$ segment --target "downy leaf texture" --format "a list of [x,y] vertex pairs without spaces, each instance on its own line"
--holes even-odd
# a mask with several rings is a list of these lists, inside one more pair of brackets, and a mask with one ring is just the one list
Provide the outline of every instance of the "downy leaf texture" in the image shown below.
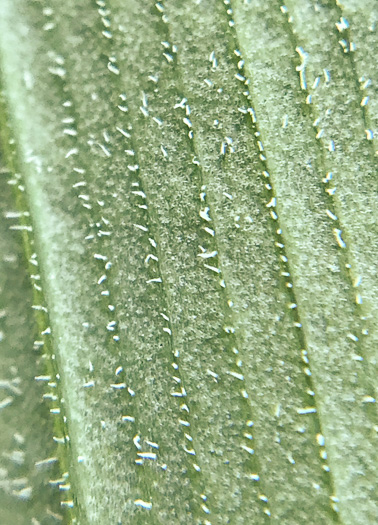
[[372,525],[377,522],[377,477],[378,215],[377,171],[378,73],[377,3],[373,0],[241,0],[0,0],[0,522],[5,525],[237,524],[307,524]]

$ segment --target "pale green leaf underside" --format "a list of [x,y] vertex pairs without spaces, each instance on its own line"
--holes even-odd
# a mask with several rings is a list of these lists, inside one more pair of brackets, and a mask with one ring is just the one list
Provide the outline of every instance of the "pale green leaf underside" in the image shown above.
[[376,178],[377,68],[365,54],[377,51],[375,2],[289,1],[285,3],[254,0],[121,1],[2,0],[0,7],[0,55],[4,97],[15,142],[16,161],[10,161],[9,139],[2,142],[11,181],[21,179],[27,190],[22,198],[5,194],[9,208],[30,212],[28,244],[34,241],[52,333],[43,335],[58,375],[57,400],[49,404],[67,418],[58,437],[70,436],[55,452],[69,472],[70,491],[61,490],[65,521],[82,524],[207,523],[324,523],[373,524],[378,513],[375,481],[377,461],[376,367],[378,292],[376,284],[378,194]]
[[0,364],[0,494],[0,522],[4,524],[33,523],[32,519],[38,515],[41,524],[49,524],[54,515],[60,514],[59,502],[55,494],[57,490],[48,483],[50,478],[59,476],[59,467],[56,461],[41,464],[41,460],[54,457],[56,445],[53,440],[52,422],[48,416],[48,408],[43,402],[41,384],[33,379],[45,373],[44,361],[40,356],[41,347],[33,341],[39,339],[34,316],[31,312],[32,300],[28,276],[25,270],[20,233],[9,227],[18,227],[9,207],[12,199],[11,188],[7,183],[10,176],[3,163],[4,159],[0,159],[0,185],[1,191],[0,210],[2,218],[0,224]]

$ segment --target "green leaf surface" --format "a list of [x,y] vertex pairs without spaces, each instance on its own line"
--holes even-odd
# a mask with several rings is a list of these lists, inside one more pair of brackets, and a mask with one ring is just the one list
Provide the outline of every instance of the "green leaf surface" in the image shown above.
[[[56,479],[60,471],[54,438],[53,423],[43,400],[44,391],[41,387],[47,378],[45,362],[46,355],[41,352],[43,343],[38,333],[37,317],[41,318],[46,314],[39,303],[33,302],[32,286],[26,268],[21,235],[27,235],[25,220],[28,221],[28,211],[19,212],[15,207],[10,208],[14,202],[13,185],[18,183],[5,168],[4,164],[0,164],[0,186],[1,190],[0,211],[1,216],[0,227],[0,391],[0,522],[6,524],[43,524],[56,523],[62,520],[58,495],[54,486],[50,481]],[[37,262],[35,252],[30,254],[30,266],[38,273]]]
[[[7,381],[16,366],[30,393],[27,406],[0,409],[6,430],[5,449],[19,427],[23,429],[28,459],[57,457],[56,494],[47,479],[34,482],[33,497],[20,506],[8,483],[16,475],[7,471],[8,452],[2,455],[0,488],[4,498],[4,523],[48,523],[52,520],[80,524],[298,524],[307,523],[374,524],[378,513],[376,492],[377,444],[376,380],[378,292],[376,281],[378,252],[377,133],[377,66],[367,55],[377,48],[377,8],[372,0],[263,2],[259,0],[111,1],[4,0],[0,3],[1,139],[3,169],[1,211],[19,210],[25,256],[38,264],[39,283],[20,255],[20,243],[3,218],[1,239],[5,254],[18,254],[8,269],[8,257],[2,258],[2,306],[8,320],[2,363]],[[41,387],[32,383],[38,367],[44,367],[46,408],[41,406]],[[45,342],[41,354],[31,350],[35,339]],[[12,323],[23,328],[11,339]],[[34,317],[30,304],[44,305]],[[27,266],[32,285],[25,278]]]

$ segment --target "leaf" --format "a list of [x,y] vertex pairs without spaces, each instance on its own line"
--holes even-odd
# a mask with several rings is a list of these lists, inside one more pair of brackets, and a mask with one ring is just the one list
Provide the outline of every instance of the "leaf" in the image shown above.
[[[0,203],[1,223],[0,244],[1,248],[0,317],[1,326],[0,335],[1,362],[0,383],[0,415],[1,427],[0,448],[1,452],[0,485],[0,515],[2,523],[32,523],[35,516],[46,516],[44,523],[51,522],[52,517],[59,514],[59,501],[55,494],[55,489],[49,482],[50,477],[59,476],[52,425],[47,413],[48,409],[42,402],[41,382],[46,378],[44,358],[41,354],[41,341],[36,330],[35,317],[29,313],[39,305],[33,303],[30,282],[25,267],[20,236],[23,230],[17,231],[22,225],[17,223],[19,218],[23,221],[26,212],[21,213],[8,209],[12,198],[11,186],[6,182],[9,175],[2,165],[0,182],[2,199]],[[35,257],[30,260],[35,263]]]
[[[368,2],[285,2],[190,0],[186,2],[79,1],[75,2],[3,0],[0,10],[0,48],[3,96],[2,154],[15,190],[14,197],[5,192],[4,208],[19,207],[27,260],[35,251],[41,274],[40,305],[46,308],[24,333],[42,332],[48,375],[57,377],[46,390],[55,419],[54,435],[61,471],[62,517],[68,523],[312,523],[373,524],[377,511],[375,484],[377,420],[375,398],[378,291],[376,286],[377,234],[376,140],[376,66],[366,58],[366,50],[377,46],[374,3]],[[37,488],[46,502],[16,518],[18,523],[29,523],[31,511],[37,524],[46,517],[47,489]],[[26,382],[28,365],[20,357]],[[42,430],[39,443],[50,443]],[[21,289],[10,300],[16,306]],[[37,391],[31,401],[38,406]]]

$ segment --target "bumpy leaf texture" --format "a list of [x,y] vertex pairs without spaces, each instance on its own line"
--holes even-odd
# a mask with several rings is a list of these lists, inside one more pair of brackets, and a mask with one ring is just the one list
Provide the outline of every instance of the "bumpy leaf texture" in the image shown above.
[[70,523],[79,525],[162,524],[374,524],[378,517],[376,480],[378,419],[376,409],[378,322],[377,257],[378,253],[377,132],[378,124],[377,3],[372,0],[256,0],[0,0],[1,139],[0,376],[0,519],[5,525]]

